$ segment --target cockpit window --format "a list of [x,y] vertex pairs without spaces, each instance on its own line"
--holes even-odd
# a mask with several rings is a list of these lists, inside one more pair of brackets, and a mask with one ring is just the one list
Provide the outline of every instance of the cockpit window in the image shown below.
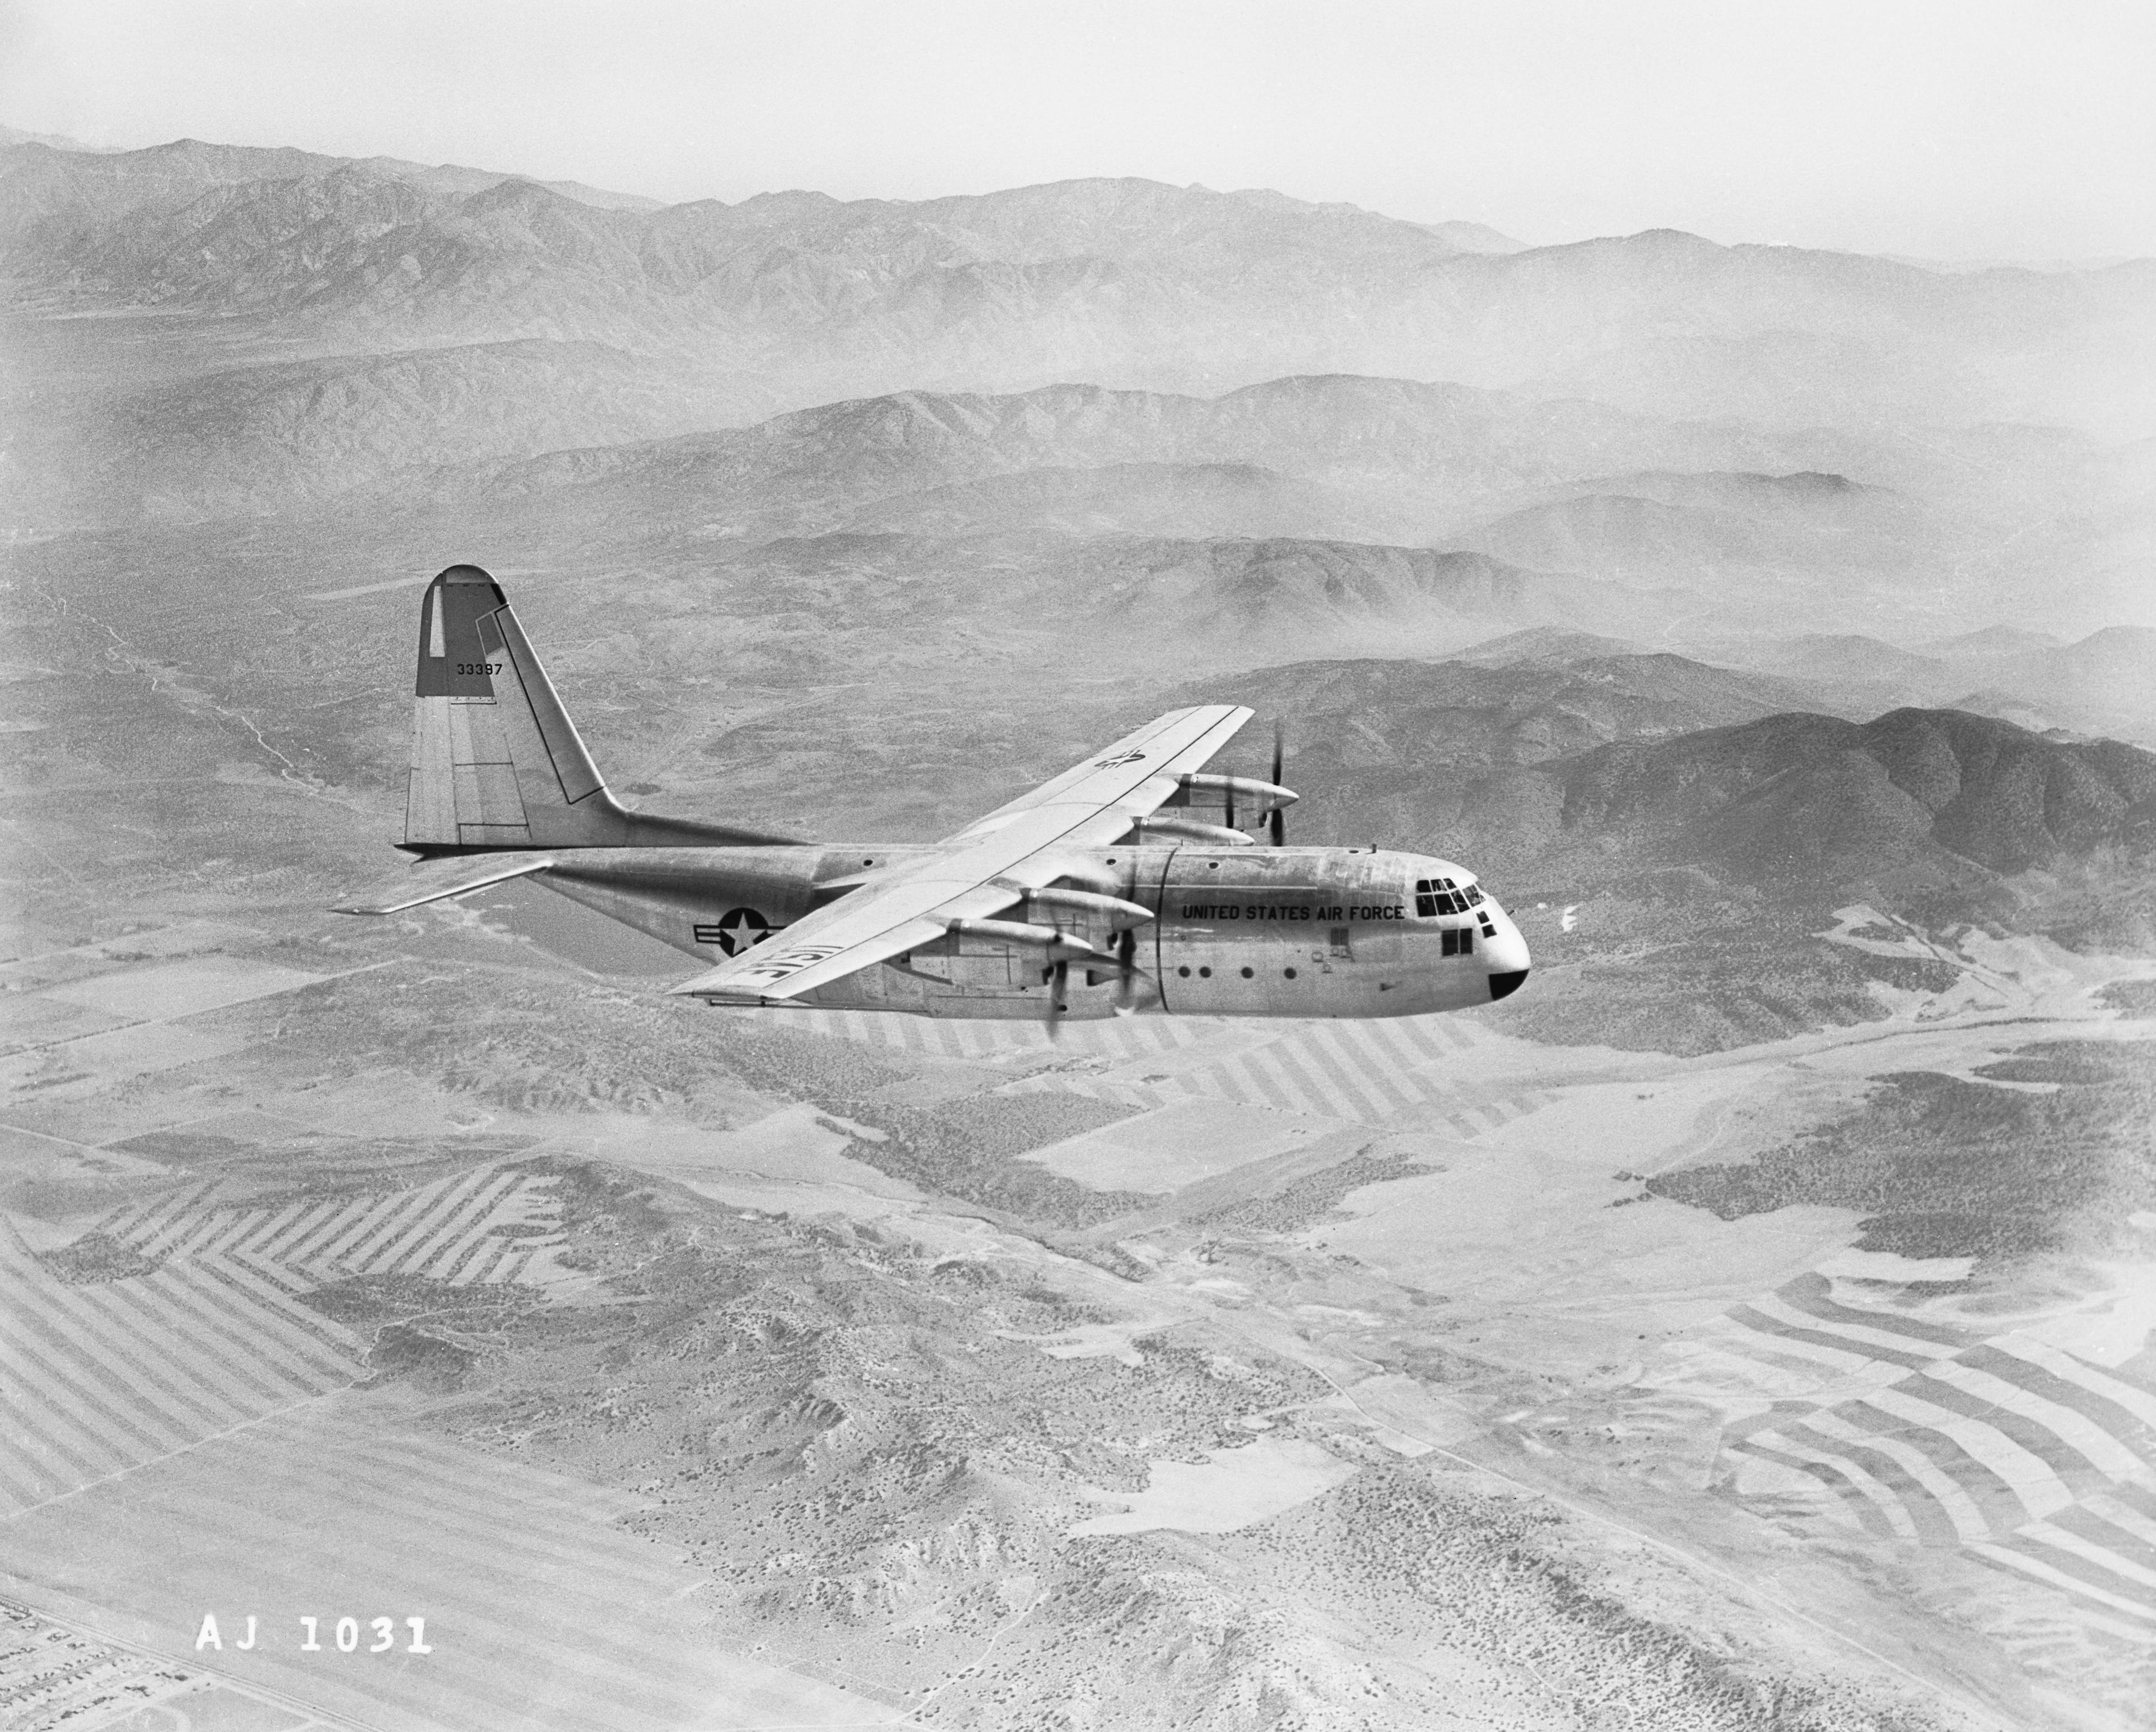
[[1465,913],[1485,899],[1478,887],[1471,883],[1460,889],[1450,877],[1416,880],[1414,886],[1417,915],[1424,919]]

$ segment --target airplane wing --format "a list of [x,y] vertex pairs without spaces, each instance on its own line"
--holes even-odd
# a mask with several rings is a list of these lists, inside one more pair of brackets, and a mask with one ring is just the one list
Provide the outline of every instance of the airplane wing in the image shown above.
[[1178,774],[1199,769],[1252,717],[1242,706],[1209,705],[1170,711],[1050,781],[973,822],[947,839],[942,852],[878,874],[871,883],[814,912],[761,945],[670,990],[726,1005],[780,1004],[943,935],[951,920],[988,917],[1020,900],[1024,889],[1048,884],[1066,870],[1058,850],[1111,845],[1177,792]]

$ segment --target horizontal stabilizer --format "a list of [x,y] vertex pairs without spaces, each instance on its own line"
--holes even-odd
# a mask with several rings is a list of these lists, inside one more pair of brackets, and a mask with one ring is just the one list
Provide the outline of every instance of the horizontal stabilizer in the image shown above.
[[445,859],[420,865],[395,882],[334,907],[332,911],[352,915],[387,915],[441,899],[449,899],[545,869],[556,863],[551,856],[523,854]]

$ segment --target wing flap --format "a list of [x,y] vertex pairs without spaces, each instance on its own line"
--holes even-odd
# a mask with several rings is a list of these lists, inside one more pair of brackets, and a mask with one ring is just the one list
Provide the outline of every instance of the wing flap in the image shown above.
[[1019,900],[1019,891],[938,877],[851,895],[818,910],[746,953],[669,990],[675,995],[704,997],[715,1002],[752,1004],[782,1003],[944,935],[950,920],[988,917]]

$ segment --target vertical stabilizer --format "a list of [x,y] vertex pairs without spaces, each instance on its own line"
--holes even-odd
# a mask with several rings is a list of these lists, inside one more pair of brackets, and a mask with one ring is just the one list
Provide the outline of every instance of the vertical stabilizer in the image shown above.
[[456,564],[439,573],[425,592],[421,610],[404,847],[426,854],[455,850],[756,844],[787,840],[732,828],[629,812],[615,802],[499,585],[477,566]]
[[506,606],[506,598],[487,572],[476,566],[459,564],[441,571],[426,591],[421,612],[405,841],[408,846],[437,848],[529,846],[532,834],[491,676],[501,658],[490,656],[480,638],[478,623],[485,615]]
[[498,584],[480,566],[459,564],[444,570],[430,583],[422,606],[405,845],[429,849],[605,844],[619,815],[590,757]]

